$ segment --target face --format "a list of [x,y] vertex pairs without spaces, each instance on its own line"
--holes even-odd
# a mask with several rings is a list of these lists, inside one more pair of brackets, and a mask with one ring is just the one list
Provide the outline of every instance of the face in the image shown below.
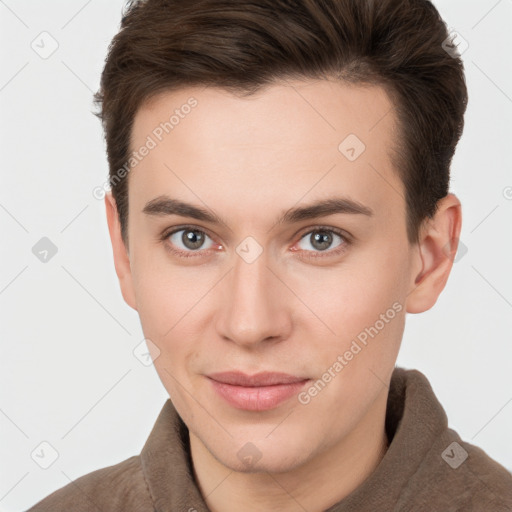
[[[336,447],[356,431],[382,400],[397,357],[403,331],[407,296],[414,281],[415,248],[407,240],[404,189],[390,159],[396,126],[391,102],[382,88],[344,85],[324,80],[280,83],[244,99],[215,88],[191,88],[160,95],[139,109],[134,122],[131,149],[151,147],[129,173],[129,284],[124,284],[126,299],[138,312],[157,372],[195,442],[199,442],[223,465],[239,471],[286,471]],[[212,379],[213,374],[237,371],[251,377],[262,372],[288,373],[296,383],[285,385],[283,379],[226,384],[228,377]]]

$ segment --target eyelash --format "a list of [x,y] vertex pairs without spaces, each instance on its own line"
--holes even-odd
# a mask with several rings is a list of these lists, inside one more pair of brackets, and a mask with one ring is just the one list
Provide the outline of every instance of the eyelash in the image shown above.
[[[343,231],[336,228],[324,226],[316,226],[312,228],[310,227],[299,236],[299,241],[303,239],[308,234],[315,232],[333,233],[339,236],[344,241],[336,249],[323,251],[302,251],[298,249],[295,251],[300,252],[313,253],[312,255],[304,256],[300,256],[306,259],[313,259],[330,257],[339,255],[347,250],[348,246],[352,245],[352,241],[349,235]],[[176,255],[186,258],[201,257],[204,250],[190,251],[183,251],[172,247],[167,242],[169,237],[174,234],[181,231],[196,231],[212,238],[205,230],[191,225],[185,225],[172,228],[171,230],[167,230],[160,236],[160,240],[164,243],[167,250]]]

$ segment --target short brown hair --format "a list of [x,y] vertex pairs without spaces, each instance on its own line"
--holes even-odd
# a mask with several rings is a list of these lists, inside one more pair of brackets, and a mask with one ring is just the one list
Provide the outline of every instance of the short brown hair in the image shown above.
[[435,213],[437,202],[448,193],[451,161],[463,128],[467,94],[462,59],[444,50],[443,44],[449,37],[446,25],[431,2],[426,0],[132,0],[126,4],[119,33],[112,40],[101,78],[100,88],[94,97],[105,132],[112,194],[116,202],[124,242],[127,246],[128,198],[128,180],[115,175],[128,161],[133,120],[142,103],[159,93],[189,86],[212,86],[248,96],[263,87],[289,78],[312,79],[336,77],[354,83],[383,85],[395,105],[400,136],[395,144],[395,166],[404,184],[406,194],[408,239],[416,242],[421,221]]

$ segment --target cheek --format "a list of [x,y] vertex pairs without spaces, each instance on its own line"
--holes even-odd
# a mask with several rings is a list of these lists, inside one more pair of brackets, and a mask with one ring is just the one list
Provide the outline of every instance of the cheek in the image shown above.
[[151,249],[137,247],[133,254],[131,269],[138,311],[143,327],[149,332],[160,337],[164,336],[174,325],[178,325],[179,320],[197,303],[207,290],[209,281],[205,273],[194,267],[179,267],[173,264],[163,248],[159,246]]
[[[309,339],[316,339],[314,352],[317,356],[317,370],[321,373],[330,371],[336,376],[324,397],[326,402],[340,400],[346,401],[347,408],[353,397],[361,397],[366,393],[369,401],[379,390],[382,382],[373,378],[370,371],[384,379],[394,366],[399,350],[405,323],[405,309],[403,305],[406,293],[407,251],[393,251],[393,247],[382,245],[358,252],[356,257],[348,259],[336,269],[323,273],[317,270],[301,283],[301,295],[307,297],[307,303],[318,315],[324,324],[314,320],[318,326]],[[330,326],[328,332],[324,325]]]
[[139,253],[133,258],[132,273],[139,317],[144,336],[155,344],[157,356],[154,360],[155,367],[169,393],[177,386],[171,375],[181,382],[184,378],[184,372],[189,360],[198,356],[195,352],[197,334],[194,330],[198,317],[201,313],[201,300],[214,283],[214,277],[204,270],[200,271],[195,267],[175,267],[161,254],[152,259]]
[[406,277],[407,263],[402,253],[395,252],[386,247],[370,247],[355,253],[335,267],[329,268],[316,268],[312,266],[306,271],[292,271],[286,279],[291,283],[291,287],[322,322],[324,331],[342,339],[353,337],[361,330],[373,324],[396,303],[402,303],[406,292]]
[[190,359],[194,357],[194,345],[188,341],[194,338],[188,330],[189,326],[187,311],[193,314],[192,305],[197,301],[191,292],[190,287],[179,286],[180,280],[174,277],[171,287],[166,278],[163,278],[162,273],[149,269],[142,273],[136,284],[136,292],[140,322],[145,338],[149,339],[155,345],[153,360],[154,367],[164,387],[172,400],[181,410],[187,409],[186,398],[183,394],[183,389],[190,389],[187,371]]
[[404,274],[406,267],[401,253],[381,250],[366,261],[362,261],[360,267],[351,284],[354,300],[345,313],[350,320],[350,344],[354,339],[362,349],[360,354],[364,357],[358,357],[362,362],[367,357],[375,363],[377,360],[382,362],[391,360],[396,356],[402,336],[405,319],[405,312],[404,303],[406,292],[406,278]]

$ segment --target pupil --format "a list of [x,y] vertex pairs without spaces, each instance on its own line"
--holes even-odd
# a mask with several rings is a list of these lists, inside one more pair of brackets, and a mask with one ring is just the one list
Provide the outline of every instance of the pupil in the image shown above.
[[313,240],[312,245],[316,248],[320,250],[324,250],[326,249],[331,245],[332,241],[332,235],[328,233],[322,232],[325,234],[321,234],[321,232],[317,232],[316,234],[312,235],[313,236]]
[[190,231],[185,231],[182,237],[182,240],[185,246],[191,249],[196,249],[200,247],[203,243],[204,239],[204,235],[198,231],[194,231],[188,230]]

